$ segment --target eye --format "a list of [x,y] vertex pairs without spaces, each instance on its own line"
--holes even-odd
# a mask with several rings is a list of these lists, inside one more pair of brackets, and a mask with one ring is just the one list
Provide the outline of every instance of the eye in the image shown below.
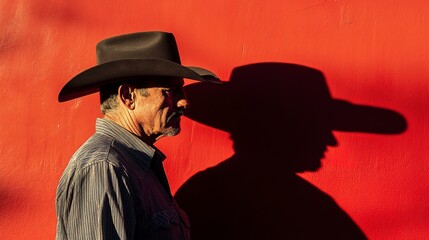
[[163,89],[162,92],[164,96],[168,97],[172,97],[174,93],[174,89]]

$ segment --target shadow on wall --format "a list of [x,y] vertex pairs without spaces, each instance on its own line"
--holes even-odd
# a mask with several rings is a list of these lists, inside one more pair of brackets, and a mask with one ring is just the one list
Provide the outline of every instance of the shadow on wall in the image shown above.
[[358,105],[332,98],[323,75],[320,71],[299,65],[280,63],[259,63],[235,68],[229,82],[219,85],[200,83],[192,84],[184,87],[192,107],[186,115],[192,119],[210,126],[230,132],[234,143],[235,154],[216,166],[198,173],[192,177],[180,188],[175,196],[180,205],[188,214],[191,222],[193,239],[199,240],[222,239],[226,240],[239,239],[366,239],[365,235],[348,215],[335,202],[330,196],[296,174],[305,171],[317,171],[321,166],[321,161],[328,146],[337,146],[337,141],[332,133],[333,130],[387,134],[402,133],[406,128],[405,119],[399,114],[390,110],[367,106]]
[[11,217],[11,215],[21,213],[23,208],[23,206],[27,199],[24,195],[14,189],[10,189],[6,186],[2,185],[0,185],[0,222],[4,221],[4,219],[7,219]]

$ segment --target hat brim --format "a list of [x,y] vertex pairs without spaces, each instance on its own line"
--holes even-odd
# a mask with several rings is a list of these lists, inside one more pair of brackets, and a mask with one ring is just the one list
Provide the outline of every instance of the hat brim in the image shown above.
[[[254,91],[244,85],[239,86],[233,83],[227,82],[221,85],[210,85],[203,83],[196,83],[188,85],[184,87],[190,106],[185,112],[185,116],[193,120],[212,127],[228,132],[239,131],[249,126],[253,129],[262,128],[273,123],[266,119],[268,115],[277,112],[290,115],[290,118],[294,118],[299,119],[296,124],[312,124],[335,131],[350,132],[357,132],[381,134],[397,134],[406,130],[407,126],[405,118],[400,114],[392,110],[380,107],[357,104],[327,96],[324,98],[315,98],[311,95],[304,97],[290,97],[284,96],[283,102],[279,102],[277,98],[274,97],[276,89],[271,89],[271,91]],[[244,95],[250,91],[252,96],[257,96],[249,99],[249,95]],[[285,90],[281,88],[282,94]],[[278,115],[276,119],[281,119]],[[291,95],[295,94],[290,92]]]
[[404,132],[407,127],[407,123],[404,117],[397,112],[390,109],[353,103],[344,100],[336,99],[331,99],[329,106],[329,119],[332,130],[347,132],[357,132],[383,134],[398,134]]
[[99,91],[101,86],[107,85],[135,78],[148,76],[169,77],[175,77],[218,83],[222,83],[213,73],[206,69],[197,67],[186,67],[174,62],[160,59],[125,59],[123,60],[113,61],[97,65],[82,72],[74,77],[68,82],[64,86],[61,90],[58,96],[58,101],[62,102],[94,93]]

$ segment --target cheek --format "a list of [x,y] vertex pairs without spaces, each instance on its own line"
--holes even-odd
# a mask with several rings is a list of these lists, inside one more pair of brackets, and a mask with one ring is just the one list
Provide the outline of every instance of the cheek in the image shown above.
[[153,121],[157,118],[160,118],[156,115],[159,115],[158,110],[157,108],[152,105],[144,105],[138,112],[138,119],[139,119],[144,123],[148,124],[148,123]]
[[169,108],[168,106],[158,106],[152,109],[152,113],[153,121],[157,122],[160,126],[165,126],[166,123],[170,113]]
[[165,122],[168,117],[168,108],[162,108],[164,109],[159,109],[158,113],[157,114],[158,118],[163,122]]
[[172,102],[170,102],[165,98],[161,96],[155,96],[154,93],[150,93],[153,94],[151,98],[144,102],[142,108],[140,112],[141,119],[144,119],[147,125],[149,122],[153,127],[157,126],[161,126],[165,125],[167,119],[169,114],[169,109],[171,109],[171,106]]
[[162,101],[158,102],[157,109],[156,107],[157,115],[164,123],[166,123],[165,122],[169,116],[170,113],[171,115],[170,109],[172,109],[171,102],[166,99],[164,100],[166,101]]

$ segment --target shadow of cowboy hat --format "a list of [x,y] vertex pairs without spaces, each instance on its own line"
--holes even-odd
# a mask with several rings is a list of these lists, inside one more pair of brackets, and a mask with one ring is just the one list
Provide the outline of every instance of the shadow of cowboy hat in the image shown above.
[[[189,101],[190,107],[185,114],[188,118],[212,127],[233,133],[241,133],[245,131],[269,131],[273,129],[285,128],[292,129],[295,123],[301,127],[317,123],[319,128],[325,128],[329,130],[386,134],[394,134],[403,132],[406,128],[406,120],[402,115],[392,110],[379,107],[356,104],[344,100],[332,98],[322,72],[315,69],[299,65],[283,63],[256,63],[238,67],[233,70],[229,81],[220,85],[216,84],[196,83],[185,86],[185,92]],[[295,122],[290,126],[281,126],[291,118],[295,118]]]
[[221,82],[213,73],[206,69],[198,67],[186,66],[182,66],[176,42],[173,34],[164,32],[140,32],[112,37],[99,42],[96,47],[97,59],[97,65],[86,70],[73,77],[61,90],[58,97],[59,102],[67,101],[76,98],[84,96],[99,91],[101,86],[117,83],[126,80],[138,79],[142,77],[167,77],[186,78],[200,81]]

